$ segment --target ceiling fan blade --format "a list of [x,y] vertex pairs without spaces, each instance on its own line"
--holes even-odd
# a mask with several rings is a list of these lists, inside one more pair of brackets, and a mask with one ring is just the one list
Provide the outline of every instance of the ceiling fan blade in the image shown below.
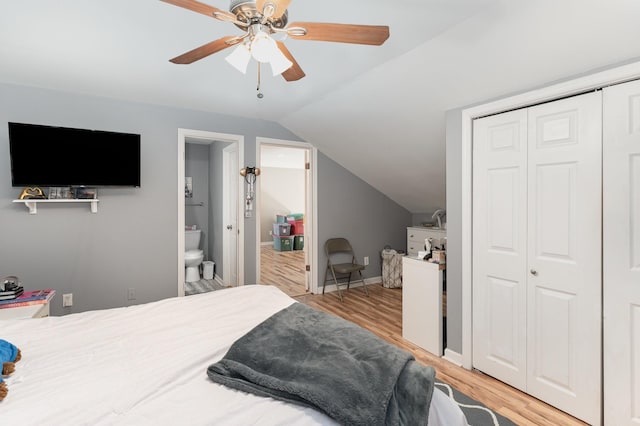
[[292,0],[256,0],[256,9],[262,13],[264,12],[266,6],[270,4],[274,7],[274,11],[269,17],[277,18],[281,17],[285,12]]
[[[303,22],[294,22],[289,25],[287,29],[291,30],[288,36],[294,39],[324,41],[359,44],[372,45],[381,45],[389,38],[389,26],[383,26],[363,25],[341,24],[325,23]],[[298,27],[306,29],[306,35],[299,34],[295,31]]]
[[286,70],[281,74],[286,81],[296,81],[306,76],[305,74],[295,59],[287,48],[283,42],[278,41],[277,44],[280,51],[294,64]]
[[161,0],[161,1],[181,7],[224,21],[232,21],[232,22],[236,20],[236,16],[231,13],[214,7],[194,0]]
[[240,37],[232,36],[227,36],[201,46],[174,58],[169,61],[176,64],[189,64],[215,53],[237,44],[241,39]]

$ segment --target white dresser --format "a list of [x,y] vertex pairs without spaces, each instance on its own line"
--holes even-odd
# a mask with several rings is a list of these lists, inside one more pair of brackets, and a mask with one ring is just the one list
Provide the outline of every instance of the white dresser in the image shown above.
[[418,251],[424,250],[425,242],[425,238],[433,238],[433,245],[438,247],[445,243],[446,233],[446,229],[437,229],[417,226],[407,228],[407,253],[408,257],[417,257]]

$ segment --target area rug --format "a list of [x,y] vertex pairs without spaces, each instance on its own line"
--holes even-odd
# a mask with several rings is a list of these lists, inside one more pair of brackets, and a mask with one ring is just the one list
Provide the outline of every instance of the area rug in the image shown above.
[[465,415],[470,426],[518,426],[507,418],[491,410],[481,403],[475,400],[447,384],[436,380],[435,386],[441,390],[453,400],[462,410]]

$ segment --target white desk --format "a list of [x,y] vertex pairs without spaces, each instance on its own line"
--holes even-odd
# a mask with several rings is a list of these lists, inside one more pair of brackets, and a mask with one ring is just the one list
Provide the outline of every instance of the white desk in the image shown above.
[[446,265],[428,262],[414,257],[407,256],[403,257],[402,332],[403,337],[432,353],[438,356],[443,356],[443,271]]
[[12,308],[6,308],[0,309],[0,320],[19,319],[41,318],[44,317],[49,316],[49,301],[42,304],[37,304],[25,306],[16,307]]

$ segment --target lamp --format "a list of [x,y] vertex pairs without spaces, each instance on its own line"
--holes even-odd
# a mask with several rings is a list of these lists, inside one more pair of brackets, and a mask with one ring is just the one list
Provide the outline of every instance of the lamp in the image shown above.
[[233,52],[224,59],[239,71],[244,74],[246,74],[248,64],[251,58],[251,52],[245,43],[240,43],[233,51]]
[[294,64],[276,47],[276,51],[271,60],[270,63],[272,70],[273,76],[279,75],[291,67]]
[[225,59],[233,66],[245,75],[250,58],[252,57],[257,61],[261,63],[270,63],[274,77],[289,69],[293,64],[279,49],[276,42],[268,33],[263,30],[263,25],[259,24],[253,24],[249,30],[250,38],[250,42],[241,44],[229,55]]
[[268,34],[261,30],[259,30],[252,38],[250,49],[252,57],[259,62],[264,63],[270,62],[274,54],[274,50],[278,50],[275,42]]

